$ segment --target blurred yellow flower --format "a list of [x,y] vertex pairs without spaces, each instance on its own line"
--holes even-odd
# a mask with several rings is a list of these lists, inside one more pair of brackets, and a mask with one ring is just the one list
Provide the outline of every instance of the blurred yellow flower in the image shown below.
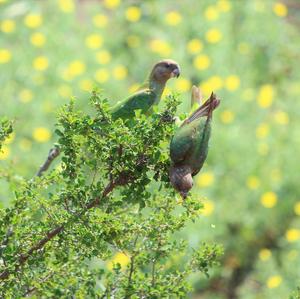
[[140,38],[138,36],[134,35],[129,35],[127,38],[127,43],[129,47],[134,48],[139,47],[140,45]]
[[202,172],[197,176],[196,181],[198,187],[206,187],[211,186],[214,182],[214,174],[211,172]]
[[69,99],[73,94],[72,88],[68,85],[67,84],[63,84],[59,86],[58,91],[59,95],[64,98]]
[[195,38],[195,39],[190,40],[187,44],[187,49],[190,54],[196,54],[200,52],[203,48],[203,44],[200,40]]
[[175,26],[179,24],[182,20],[182,17],[179,12],[175,11],[170,11],[172,12],[167,13],[166,18],[166,23],[171,26]]
[[84,73],[86,69],[86,67],[85,63],[80,60],[75,60],[71,62],[68,67],[68,71],[69,75],[73,77],[78,76]]
[[64,12],[65,13],[71,13],[73,12],[75,8],[74,1],[72,0],[58,0],[58,3],[60,10]]
[[260,185],[260,181],[258,177],[256,176],[249,176],[247,179],[247,183],[246,181],[248,188],[253,190],[258,189]]
[[208,6],[205,10],[204,14],[205,18],[209,21],[213,21],[218,19],[219,17],[219,12],[215,6]]
[[208,79],[210,83],[212,90],[212,91],[216,91],[222,88],[223,86],[223,81],[221,77],[217,76],[213,76]]
[[85,42],[86,46],[91,49],[97,49],[101,47],[103,43],[103,39],[101,35],[97,34],[91,34],[87,36]]
[[238,44],[238,50],[240,53],[245,55],[249,53],[250,49],[249,44],[245,42],[242,42]]
[[49,61],[47,57],[43,56],[38,56],[38,57],[34,59],[33,63],[33,67],[37,70],[39,71],[43,71],[47,69],[49,65]]
[[93,89],[93,81],[88,79],[84,79],[80,81],[79,84],[80,89],[84,91],[91,92]]
[[209,200],[205,200],[203,203],[203,207],[200,211],[200,215],[201,214],[204,216],[208,216],[212,214],[215,208],[215,206],[213,202]]
[[267,287],[271,289],[273,288],[277,288],[282,282],[282,277],[278,275],[274,275],[274,276],[269,277],[267,281]]
[[23,89],[19,94],[19,98],[21,102],[26,103],[30,102],[31,100],[32,102],[33,95],[32,91],[28,89]]
[[122,80],[127,77],[128,72],[126,67],[122,65],[117,65],[119,66],[114,67],[113,72],[112,70],[113,77],[117,80]]
[[267,108],[271,106],[273,101],[274,94],[274,90],[272,85],[268,84],[265,84],[267,85],[263,85],[260,89],[257,98],[258,105],[262,108]]
[[33,130],[33,134],[32,134],[34,139],[38,142],[43,143],[49,141],[51,137],[51,133],[50,132],[47,128],[43,127],[38,127]]
[[270,250],[266,248],[264,248],[259,251],[259,256],[260,260],[265,261],[269,259],[270,258],[272,254]]
[[268,136],[270,129],[270,128],[269,124],[265,123],[261,123],[256,129],[256,137],[260,139],[262,139]]
[[111,60],[111,56],[110,52],[106,50],[103,50],[96,53],[96,61],[100,64],[106,64],[110,62]]
[[36,28],[40,27],[43,21],[42,16],[39,14],[29,14],[25,17],[24,21],[25,25],[30,28]]
[[163,98],[171,94],[171,89],[169,87],[165,87],[165,88],[162,95]]
[[102,83],[106,82],[107,80],[108,82],[109,76],[110,76],[108,71],[106,70],[108,69],[101,68],[103,69],[98,69],[95,74],[95,78],[97,82]]
[[12,55],[10,51],[6,49],[0,49],[0,64],[2,64],[6,63],[10,61],[12,57]]
[[193,64],[195,67],[196,68],[200,70],[204,70],[208,68],[209,67],[211,63],[210,59],[207,55],[203,54],[199,54],[201,55],[197,55],[194,59]]
[[185,92],[189,91],[191,87],[191,83],[188,79],[184,78],[179,78],[181,79],[176,80],[175,85],[176,90],[179,92]]
[[0,4],[5,3],[8,1],[6,0],[0,0]]
[[15,132],[13,132],[4,140],[4,144],[8,145],[6,144],[10,144],[14,141],[15,137],[15,134],[16,136]]
[[135,22],[139,21],[139,20],[141,16],[141,11],[139,7],[133,6],[129,6],[131,7],[128,7],[125,13],[126,19],[131,22]]
[[45,44],[46,40],[45,35],[39,32],[35,32],[37,33],[34,33],[30,36],[30,40],[33,45],[37,47],[41,47]]
[[141,84],[135,83],[129,86],[128,91],[130,94],[135,92],[139,90],[140,85]]
[[286,231],[285,236],[288,242],[294,242],[299,240],[300,238],[300,229],[291,228]]
[[269,145],[266,143],[262,142],[258,144],[257,149],[258,153],[263,156],[266,156],[269,152]]
[[108,17],[106,15],[102,14],[98,14],[94,16],[92,17],[94,18],[92,18],[94,26],[101,28],[106,27],[106,26],[108,23]]
[[296,215],[300,216],[300,201],[298,201],[294,206],[294,211]]
[[104,6],[109,9],[113,9],[117,8],[120,4],[120,0],[104,0],[103,3],[104,1]]
[[4,145],[0,151],[0,160],[6,160],[10,155],[10,148],[8,146]]
[[126,254],[122,252],[117,252],[114,257],[107,263],[107,268],[110,270],[112,270],[114,265],[118,263],[121,267],[123,269],[128,265],[130,261],[130,257]]
[[238,89],[240,85],[240,78],[236,75],[231,75],[227,77],[225,81],[225,87],[230,91],[234,91]]
[[273,5],[273,10],[276,15],[280,17],[284,17],[287,16],[288,12],[288,9],[286,5],[281,2],[278,2]]
[[271,191],[263,193],[260,199],[262,205],[267,208],[273,208],[277,203],[277,197],[276,193],[275,193]]
[[158,39],[155,39],[150,42],[150,47],[152,51],[159,54],[163,56],[168,56],[170,55],[172,51],[171,47],[166,41]]
[[0,26],[1,31],[5,33],[11,33],[15,31],[15,26],[16,28],[15,21],[10,19],[6,19],[6,20],[1,21]]
[[228,124],[232,123],[235,117],[235,115],[233,111],[227,109],[227,110],[222,111],[222,113],[220,115],[221,120],[224,124]]
[[207,31],[205,37],[206,35],[206,40],[210,43],[215,43],[219,42],[222,38],[222,34],[219,29],[215,28],[214,28],[212,29],[211,29]]
[[219,0],[217,3],[217,8],[222,12],[226,12],[230,11],[231,7],[231,3],[227,0]]
[[22,151],[26,152],[30,151],[32,146],[32,142],[28,139],[26,138],[22,138],[19,142],[18,147],[19,145],[19,147]]
[[289,116],[286,112],[282,111],[278,111],[274,114],[274,118],[277,123],[281,125],[287,125],[289,122]]

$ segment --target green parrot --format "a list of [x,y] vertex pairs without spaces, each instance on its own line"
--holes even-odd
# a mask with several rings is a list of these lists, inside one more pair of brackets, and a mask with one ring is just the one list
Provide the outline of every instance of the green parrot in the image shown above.
[[[214,109],[218,106],[220,102],[216,97],[216,95],[212,93],[209,99],[185,120],[179,128],[173,137],[170,144],[170,155],[172,162],[169,172],[170,181],[174,188],[180,193],[183,198],[186,198],[188,193],[193,185],[193,181],[192,177],[196,175],[201,169],[207,156],[208,150],[208,144],[210,136],[212,114]],[[199,103],[201,99],[200,91],[193,98],[193,89],[192,92],[192,104],[194,99]]]
[[141,112],[146,114],[151,112],[153,106],[159,103],[167,81],[173,77],[178,77],[180,74],[180,68],[178,64],[174,61],[169,59],[165,59],[155,64],[150,74],[148,79],[145,84],[145,88],[137,92],[125,100],[118,102],[111,110],[113,120],[119,118],[126,119],[133,118],[135,115],[134,110],[141,110]]

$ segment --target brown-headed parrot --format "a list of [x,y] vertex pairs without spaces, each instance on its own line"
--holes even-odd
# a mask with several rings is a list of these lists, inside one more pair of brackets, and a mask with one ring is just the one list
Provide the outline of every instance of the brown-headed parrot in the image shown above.
[[167,81],[173,77],[178,77],[180,74],[180,68],[178,64],[174,61],[169,59],[165,59],[155,64],[150,74],[148,79],[145,84],[145,88],[137,92],[128,98],[118,103],[111,109],[112,117],[114,119],[120,118],[124,119],[133,118],[135,115],[135,110],[141,110],[142,113],[146,114],[151,112],[153,106],[159,103]]
[[[211,127],[211,122],[213,110],[218,106],[220,102],[216,97],[216,95],[212,93],[209,99],[185,120],[177,130],[170,143],[170,155],[172,162],[169,172],[170,181],[174,188],[180,193],[183,198],[186,198],[188,193],[193,185],[193,181],[192,177],[196,175],[201,169],[207,156]],[[200,92],[198,97],[195,97],[199,103],[200,97]]]

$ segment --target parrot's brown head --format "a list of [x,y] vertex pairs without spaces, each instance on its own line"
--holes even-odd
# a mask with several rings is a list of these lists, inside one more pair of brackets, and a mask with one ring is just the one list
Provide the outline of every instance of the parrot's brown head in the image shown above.
[[183,165],[181,166],[172,166],[169,173],[171,184],[173,185],[174,189],[178,191],[184,200],[187,197],[188,193],[191,189],[193,186],[193,181],[190,167]]
[[179,77],[180,73],[180,68],[178,64],[174,61],[170,59],[167,59],[160,61],[154,65],[150,75],[150,80],[155,80],[156,82],[164,84],[168,80],[173,77]]

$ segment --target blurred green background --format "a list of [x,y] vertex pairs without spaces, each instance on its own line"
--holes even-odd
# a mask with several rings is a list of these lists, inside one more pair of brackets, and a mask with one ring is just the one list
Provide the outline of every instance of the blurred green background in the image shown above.
[[[113,103],[128,96],[144,81],[152,66],[158,59],[171,58],[181,64],[182,74],[177,80],[170,80],[165,95],[173,91],[179,92],[182,99],[181,112],[188,112],[190,103],[190,91],[192,84],[199,85],[206,97],[214,90],[222,101],[214,116],[213,132],[208,160],[198,177],[192,194],[204,202],[205,207],[197,223],[191,223],[178,237],[187,238],[192,247],[203,241],[214,241],[224,244],[225,254],[220,267],[207,279],[197,275],[190,278],[195,288],[194,298],[286,298],[299,282],[300,266],[300,174],[299,170],[300,126],[300,72],[299,68],[300,54],[300,2],[296,0],[205,0],[165,1],[77,0],[0,0],[0,115],[14,119],[15,132],[6,143],[0,156],[0,172],[9,179],[0,183],[0,206],[7,206],[13,197],[12,186],[19,176],[32,177],[54,142],[55,116],[58,108],[74,96],[79,107],[87,109],[89,93],[95,85]],[[184,263],[184,257],[177,257],[173,263]]]

